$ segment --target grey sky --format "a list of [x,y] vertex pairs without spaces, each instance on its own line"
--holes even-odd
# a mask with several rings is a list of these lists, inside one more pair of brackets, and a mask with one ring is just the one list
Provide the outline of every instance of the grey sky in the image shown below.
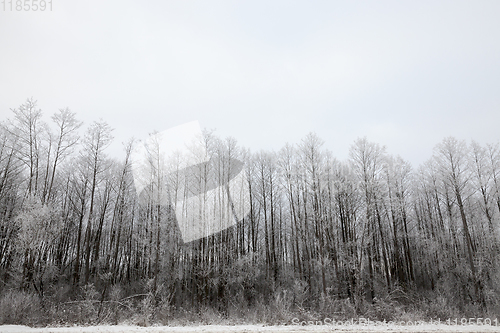
[[10,108],[16,108],[32,95],[47,117],[60,108],[68,106],[88,125],[101,117],[116,129],[113,150],[119,151],[120,143],[133,136],[143,138],[155,130],[159,131],[194,120],[222,137],[234,136],[241,146],[254,150],[279,150],[286,142],[297,143],[309,132],[316,132],[325,142],[325,147],[341,160],[347,158],[349,147],[357,137],[367,136],[369,140],[385,145],[389,153],[402,156],[416,166],[431,156],[433,146],[447,136],[493,144],[499,140],[500,108],[500,1],[244,1],[74,1],[52,0],[52,11],[32,12],[0,10],[0,120],[11,116]]

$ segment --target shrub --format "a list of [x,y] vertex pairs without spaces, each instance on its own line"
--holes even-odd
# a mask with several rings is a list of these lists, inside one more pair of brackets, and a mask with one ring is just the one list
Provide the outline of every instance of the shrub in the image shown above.
[[29,293],[23,291],[9,290],[0,298],[0,324],[10,324],[34,326],[43,322],[43,315],[39,298],[35,294]]

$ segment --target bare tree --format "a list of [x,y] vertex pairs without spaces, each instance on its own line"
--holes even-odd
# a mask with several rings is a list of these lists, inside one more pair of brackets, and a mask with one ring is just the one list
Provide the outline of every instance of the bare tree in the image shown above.
[[12,134],[16,136],[19,142],[19,157],[28,168],[29,172],[28,182],[26,190],[26,195],[36,194],[37,190],[39,172],[40,152],[40,133],[42,112],[37,106],[37,102],[31,98],[30,98],[17,109],[12,109],[14,116],[14,121],[10,130]]
[[100,178],[99,177],[107,167],[106,155],[104,151],[110,144],[113,138],[111,134],[112,130],[108,124],[102,120],[92,124],[87,131],[83,143],[83,149],[81,153],[83,158],[82,162],[85,163],[85,168],[88,173],[88,183],[90,192],[88,217],[87,222],[85,238],[85,270],[84,281],[86,285],[89,280],[91,268],[91,250],[93,241],[92,232],[93,224],[95,216],[95,206],[96,192]]
[[[382,189],[380,182],[381,175],[383,170],[385,154],[385,148],[370,142],[365,138],[355,140],[355,142],[350,151],[350,157],[364,197],[365,215],[365,231],[368,237],[369,242],[365,249],[368,261],[368,269],[369,273],[368,282],[368,299],[372,302],[374,295],[374,288],[373,284],[375,267],[373,259],[378,257],[376,252],[381,251],[382,267],[384,270],[387,288],[390,288],[390,277],[386,247],[386,242],[381,220],[380,203]],[[378,236],[381,238],[377,241]]]
[[459,209],[469,264],[475,289],[476,298],[481,305],[485,306],[485,301],[481,283],[477,276],[476,266],[474,260],[476,248],[472,238],[465,208],[464,199],[465,191],[471,180],[472,175],[467,158],[468,148],[465,142],[456,140],[455,138],[450,137],[445,139],[441,143],[436,146],[436,153],[435,157],[440,167],[441,174],[445,183],[451,190],[456,200],[456,203]]
[[[66,157],[72,153],[72,149],[77,145],[79,138],[77,131],[81,127],[82,123],[76,119],[76,114],[68,108],[61,109],[52,116],[52,118],[57,127],[56,145],[54,155],[54,159],[52,163],[52,169],[50,175],[50,183],[43,196],[43,201],[50,199],[52,192],[57,167],[64,159]],[[49,167],[49,163],[47,163],[47,168]]]

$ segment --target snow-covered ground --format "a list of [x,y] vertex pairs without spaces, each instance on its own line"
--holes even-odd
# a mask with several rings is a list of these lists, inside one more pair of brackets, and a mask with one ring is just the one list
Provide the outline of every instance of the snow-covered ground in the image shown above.
[[106,332],[113,333],[123,332],[130,333],[144,333],[148,332],[157,333],[188,333],[192,332],[215,333],[219,332],[226,333],[283,332],[283,333],[296,332],[387,332],[395,333],[404,332],[500,332],[500,326],[475,325],[457,326],[453,326],[442,324],[437,325],[433,324],[426,324],[424,325],[411,326],[391,325],[382,325],[378,326],[372,325],[356,325],[346,326],[318,325],[300,326],[296,325],[278,326],[247,325],[229,326],[210,325],[200,326],[186,326],[180,327],[158,326],[147,327],[129,326],[93,326],[83,327],[79,326],[71,327],[63,327],[31,328],[26,326],[12,325],[0,326],[0,332],[22,333],[26,332],[31,333],[102,333]]

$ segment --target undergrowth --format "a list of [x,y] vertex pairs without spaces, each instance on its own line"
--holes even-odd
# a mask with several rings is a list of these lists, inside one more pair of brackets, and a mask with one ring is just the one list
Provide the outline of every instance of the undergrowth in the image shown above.
[[301,321],[316,321],[326,319],[343,320],[365,318],[375,321],[414,321],[421,320],[425,321],[441,319],[469,317],[498,318],[498,305],[493,304],[486,311],[474,303],[463,305],[453,303],[453,299],[440,293],[424,294],[396,288],[386,295],[369,302],[364,299],[355,303],[350,299],[321,294],[316,297],[306,297],[300,285],[290,289],[280,289],[266,299],[262,297],[252,300],[251,305],[241,293],[222,305],[207,304],[189,306],[188,302],[179,306],[172,301],[172,294],[160,286],[154,293],[146,281],[144,291],[129,296],[124,288],[118,285],[111,285],[104,293],[91,284],[82,287],[75,292],[67,292],[66,297],[73,298],[64,300],[60,292],[50,296],[41,297],[37,294],[18,290],[4,290],[0,299],[0,324],[13,324],[33,326],[112,325],[118,324],[144,326],[158,325],[177,326],[204,325],[237,325],[244,324],[289,325],[295,317]]

